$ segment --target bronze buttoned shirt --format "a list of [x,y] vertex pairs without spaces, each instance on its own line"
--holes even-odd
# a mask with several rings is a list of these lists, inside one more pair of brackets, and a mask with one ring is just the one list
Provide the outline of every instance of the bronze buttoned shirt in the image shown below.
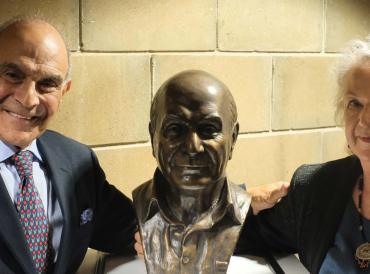
[[225,180],[220,199],[195,223],[188,226],[178,222],[171,216],[168,207],[164,202],[163,191],[161,191],[161,181],[165,180],[158,168],[153,179],[139,186],[133,193],[134,204],[139,222],[143,243],[146,266],[149,274],[187,274],[226,273],[229,261],[233,252],[250,205],[250,197],[238,186]]

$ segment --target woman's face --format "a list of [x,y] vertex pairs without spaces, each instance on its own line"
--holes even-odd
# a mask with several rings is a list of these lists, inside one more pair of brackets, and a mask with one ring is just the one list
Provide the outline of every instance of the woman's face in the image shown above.
[[358,156],[361,161],[370,161],[370,60],[364,64],[356,66],[349,72],[348,79],[348,84],[347,91],[344,98],[344,112],[345,132],[347,141],[350,148],[353,153]]

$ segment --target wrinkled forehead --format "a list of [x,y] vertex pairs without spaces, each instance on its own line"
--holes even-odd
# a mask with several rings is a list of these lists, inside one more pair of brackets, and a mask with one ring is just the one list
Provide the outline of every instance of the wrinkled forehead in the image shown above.
[[7,63],[20,62],[26,59],[36,64],[49,66],[65,74],[68,69],[68,55],[66,47],[63,40],[57,31],[51,26],[44,22],[26,22],[16,23],[3,30],[0,34],[0,63]]
[[366,62],[358,65],[353,68],[350,72],[348,76],[348,87],[347,92],[352,92],[357,90],[355,89],[365,90],[370,91],[370,59],[369,62]]
[[163,121],[163,118],[169,115],[178,117],[178,119],[199,121],[206,118],[214,117],[218,117],[224,122],[231,120],[231,114],[229,110],[230,105],[229,98],[223,90],[218,89],[213,85],[198,87],[194,85],[191,88],[177,85],[169,85],[162,95],[160,107],[157,110],[158,118]]
[[183,105],[187,107],[192,110],[196,110],[205,105],[214,105],[219,106],[221,102],[225,96],[224,92],[218,88],[213,85],[201,85],[203,86],[191,85],[187,86],[183,85],[169,84],[165,92],[163,100],[164,102],[164,106],[166,107],[174,105]]

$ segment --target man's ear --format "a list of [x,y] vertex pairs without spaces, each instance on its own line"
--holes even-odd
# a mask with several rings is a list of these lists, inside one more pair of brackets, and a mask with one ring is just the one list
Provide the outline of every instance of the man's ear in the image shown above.
[[239,131],[239,124],[237,121],[234,125],[232,136],[232,142],[229,155],[229,160],[231,160],[234,147],[236,143]]
[[65,84],[62,91],[62,96],[63,96],[70,90],[72,82],[71,80],[68,80]]
[[153,141],[154,135],[154,130],[151,122],[149,122],[148,128],[149,130],[151,143],[152,149],[152,154],[154,158],[156,157],[154,151]]

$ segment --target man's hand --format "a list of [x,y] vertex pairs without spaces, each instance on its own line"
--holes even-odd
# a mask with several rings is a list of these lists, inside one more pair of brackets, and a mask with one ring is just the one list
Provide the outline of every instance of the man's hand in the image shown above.
[[141,237],[139,232],[136,232],[134,236],[135,240],[136,241],[134,246],[135,250],[136,251],[138,256],[140,259],[144,259],[144,255],[142,243]]
[[253,214],[256,215],[261,211],[272,207],[279,202],[281,198],[287,195],[289,188],[290,183],[286,182],[276,182],[278,183],[267,184],[255,187],[251,187],[247,189],[247,193],[251,196],[252,200],[251,202],[251,206],[253,210]]

